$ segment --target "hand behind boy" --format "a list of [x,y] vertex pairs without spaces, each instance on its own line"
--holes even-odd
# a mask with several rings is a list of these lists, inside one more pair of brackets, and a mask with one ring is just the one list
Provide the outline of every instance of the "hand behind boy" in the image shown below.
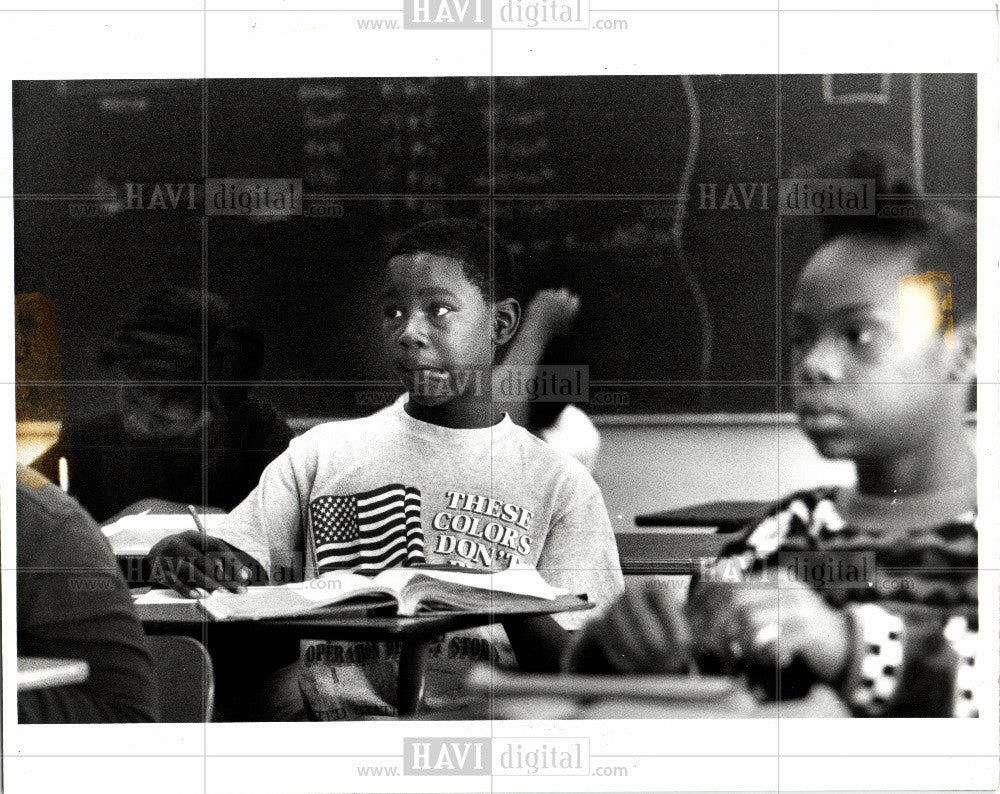
[[774,582],[753,579],[742,583],[704,583],[695,588],[685,611],[669,592],[649,589],[628,590],[600,617],[588,623],[574,643],[568,659],[568,668],[576,672],[606,672],[610,669],[622,673],[675,673],[686,669],[693,656],[713,656],[721,660],[724,668],[735,672],[745,661],[761,666],[788,668],[796,657],[801,658],[821,681],[834,682],[843,672],[849,652],[849,633],[846,615],[826,604],[810,585],[795,581],[783,582],[779,591]]
[[249,569],[254,567],[254,561],[246,555],[219,539],[192,530],[166,537],[151,548],[148,557],[158,582],[188,597],[200,597],[199,588],[210,592],[220,588],[235,592],[243,592],[251,577]]
[[569,669],[578,672],[608,672],[608,668],[621,673],[671,673],[684,671],[690,661],[691,636],[681,606],[670,592],[656,589],[638,588],[627,591],[608,607],[606,613],[584,626],[567,659]]
[[849,633],[846,614],[828,605],[809,584],[793,580],[777,582],[753,578],[741,583],[719,582],[704,583],[694,589],[687,607],[687,616],[698,653],[717,655],[728,667],[735,667],[743,660],[770,667],[788,668],[796,657],[801,658],[821,681],[832,682],[840,676],[846,666],[849,649]]

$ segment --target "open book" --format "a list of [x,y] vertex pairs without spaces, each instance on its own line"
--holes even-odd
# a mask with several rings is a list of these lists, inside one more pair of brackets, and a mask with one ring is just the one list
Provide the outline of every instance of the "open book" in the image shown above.
[[[568,595],[567,591],[548,585],[533,567],[519,567],[493,573],[445,570],[428,567],[389,568],[372,577],[345,570],[326,573],[316,579],[283,585],[251,587],[239,594],[221,590],[197,601],[202,610],[215,620],[249,620],[302,616],[320,608],[364,597],[383,596],[387,603],[395,602],[397,615],[410,616],[425,612],[444,611],[488,612],[493,611],[513,612],[522,607],[527,612]],[[182,599],[168,591],[154,590],[136,601],[136,605],[153,605]]]

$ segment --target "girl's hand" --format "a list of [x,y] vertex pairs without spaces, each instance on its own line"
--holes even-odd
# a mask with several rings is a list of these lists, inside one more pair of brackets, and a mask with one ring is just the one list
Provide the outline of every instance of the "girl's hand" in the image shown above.
[[688,605],[688,617],[697,649],[717,654],[734,668],[742,660],[787,669],[795,657],[800,657],[820,680],[831,683],[841,675],[848,661],[850,638],[847,615],[829,606],[815,591],[811,585],[793,580],[777,582],[755,577],[740,583],[705,583],[696,588]]
[[629,589],[609,606],[603,615],[589,622],[575,639],[568,658],[568,668],[574,672],[673,673],[683,671],[689,663],[691,639],[681,606],[669,591],[646,588]]

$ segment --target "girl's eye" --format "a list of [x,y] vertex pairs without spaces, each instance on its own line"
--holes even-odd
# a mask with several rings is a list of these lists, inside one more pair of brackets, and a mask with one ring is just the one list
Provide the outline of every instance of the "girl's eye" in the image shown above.
[[443,317],[451,311],[450,307],[446,306],[442,304],[435,304],[430,307],[432,316],[437,317]]
[[397,306],[385,305],[383,309],[384,316],[389,319],[395,319],[401,316],[401,311]]

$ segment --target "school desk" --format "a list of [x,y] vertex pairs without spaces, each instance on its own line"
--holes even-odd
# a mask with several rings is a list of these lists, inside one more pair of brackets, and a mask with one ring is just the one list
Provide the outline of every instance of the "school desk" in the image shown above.
[[494,623],[509,617],[523,617],[586,609],[594,606],[577,596],[564,596],[531,609],[519,607],[516,612],[443,612],[407,617],[385,614],[389,601],[380,606],[373,603],[335,605],[313,611],[308,616],[252,621],[207,621],[203,612],[191,600],[171,604],[137,604],[137,611],[148,634],[184,634],[200,640],[210,631],[215,642],[250,647],[260,643],[307,639],[328,640],[401,641],[398,680],[398,709],[401,716],[416,715],[422,699],[428,652],[432,639],[439,635]]
[[89,676],[89,664],[82,660],[59,658],[27,657],[18,656],[17,661],[18,667],[17,688],[18,692],[71,685],[85,682]]
[[749,522],[762,517],[777,504],[773,501],[717,501],[635,516],[635,525],[642,527],[712,527],[723,533],[736,531]]
[[850,713],[834,692],[826,686],[814,686],[804,698],[779,702],[759,702],[739,679],[714,676],[668,675],[572,675],[528,674],[498,670],[487,665],[476,665],[466,679],[466,690],[471,697],[463,706],[433,715],[435,719],[603,719],[630,718],[665,719],[710,718],[742,718],[765,719],[805,717],[848,717]]
[[622,572],[627,575],[681,575],[699,573],[703,564],[708,564],[717,559],[722,548],[732,539],[732,535],[718,533],[658,532],[623,532],[615,534]]

